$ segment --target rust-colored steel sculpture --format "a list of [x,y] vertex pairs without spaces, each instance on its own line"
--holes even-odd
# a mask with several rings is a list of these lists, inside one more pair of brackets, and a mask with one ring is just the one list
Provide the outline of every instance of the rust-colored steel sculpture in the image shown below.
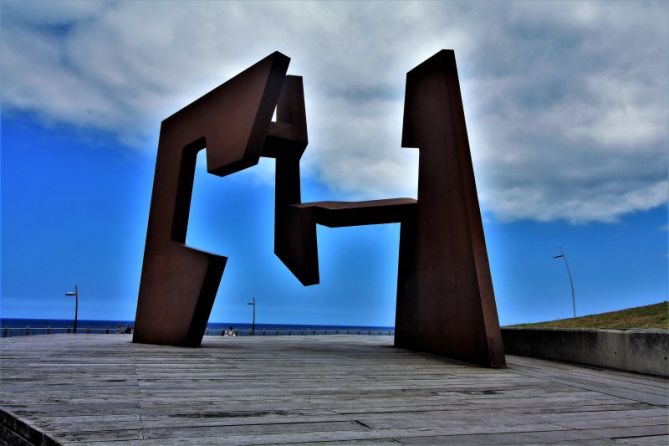
[[467,134],[454,52],[443,50],[407,73],[402,146],[420,148],[417,211],[416,220],[401,227],[395,346],[423,350],[491,367],[505,367],[504,351],[495,302]]
[[207,168],[210,173],[223,176],[257,164],[268,133],[268,127],[282,87],[290,58],[278,53],[274,53],[163,121],[161,128],[142,273],[133,341],[138,342],[192,346],[200,345],[227,258],[199,251],[185,245],[197,152],[206,147]]
[[[285,75],[289,59],[276,52],[163,122],[161,133],[134,338],[138,342],[194,346],[201,342],[226,259],[184,246],[197,149],[207,147],[208,171],[221,176],[257,164],[259,156],[276,157],[275,253],[305,286],[319,283],[316,224],[334,227],[389,223],[401,223],[395,346],[434,353],[490,367],[505,367],[505,361],[477,196],[453,51],[444,49],[408,73],[402,146],[420,148],[418,200],[407,198],[358,202],[329,202],[301,203],[299,162],[308,143],[302,77]],[[271,113],[276,105],[277,121],[271,122]]]

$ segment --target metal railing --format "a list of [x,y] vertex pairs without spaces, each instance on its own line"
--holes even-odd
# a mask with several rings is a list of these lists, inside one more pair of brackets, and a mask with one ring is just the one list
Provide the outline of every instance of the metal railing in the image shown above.
[[[27,326],[25,327],[3,327],[0,331],[2,337],[28,336],[35,335],[58,334],[69,334],[73,333],[72,327],[33,327]],[[102,328],[98,327],[79,327],[76,332],[83,334],[121,334],[132,333],[132,327],[107,327]]]
[[[338,329],[334,330],[318,329],[256,329],[255,336],[296,336],[319,335],[354,335],[377,336],[390,336],[394,335],[394,330],[344,330]],[[251,336],[253,332],[249,329],[239,330],[233,329],[231,334],[230,330],[220,329],[208,329],[204,332],[206,336]]]
[[[346,330],[338,329],[334,330],[320,329],[255,329],[255,336],[296,336],[319,335],[354,335],[377,336],[394,336],[394,330]],[[34,327],[27,326],[22,328],[12,327],[3,327],[1,330],[1,337],[8,337],[56,334],[69,334],[73,333],[72,327],[59,327],[55,328],[49,327]],[[132,334],[132,327],[104,327],[106,328],[79,327],[77,331],[81,334]],[[205,329],[205,336],[252,336],[252,330],[250,329]]]

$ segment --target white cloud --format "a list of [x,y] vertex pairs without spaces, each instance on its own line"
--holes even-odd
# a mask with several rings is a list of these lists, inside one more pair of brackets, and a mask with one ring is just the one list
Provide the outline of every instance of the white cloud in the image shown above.
[[[455,48],[482,207],[502,219],[568,220],[573,222],[616,221],[621,215],[666,204],[669,131],[669,30],[669,9],[662,3],[549,2],[495,3],[319,3],[141,2],[2,2],[2,112],[28,111],[45,120],[112,132],[121,142],[152,151],[160,120],[275,49],[292,57],[290,72],[305,76],[310,144],[303,161],[303,174],[317,177],[345,199],[415,195],[417,151],[400,148],[405,72],[441,48]],[[258,174],[267,178],[267,167]]]

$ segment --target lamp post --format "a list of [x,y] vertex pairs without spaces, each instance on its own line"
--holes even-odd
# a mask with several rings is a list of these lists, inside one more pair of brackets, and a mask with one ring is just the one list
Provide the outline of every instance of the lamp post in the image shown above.
[[571,289],[572,301],[573,313],[573,317],[576,317],[576,312],[575,293],[572,275],[569,267],[566,255],[560,245],[560,250],[561,254],[553,257],[553,259],[558,259],[563,258],[565,266],[567,271]]
[[255,334],[255,329],[256,309],[256,301],[253,297],[251,302],[248,302],[248,305],[252,305],[253,309],[252,324],[251,335],[254,336]]
[[75,289],[74,291],[66,292],[65,295],[68,296],[74,296],[75,298],[75,307],[74,324],[73,333],[77,333],[78,308],[78,285],[75,285]]

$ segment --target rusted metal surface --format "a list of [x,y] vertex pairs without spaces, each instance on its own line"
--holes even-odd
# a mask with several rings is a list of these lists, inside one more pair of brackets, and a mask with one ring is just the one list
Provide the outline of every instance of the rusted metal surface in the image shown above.
[[[166,120],[161,135],[134,341],[199,346],[226,260],[184,246],[196,151],[206,145],[209,171],[221,176],[254,165],[260,155],[276,158],[275,233],[275,253],[305,286],[319,283],[316,224],[334,227],[390,223],[401,223],[395,346],[426,351],[486,366],[504,367],[505,362],[476,190],[453,51],[443,50],[408,73],[402,146],[420,148],[418,200],[404,198],[359,202],[329,202],[301,203],[299,161],[308,143],[302,77],[285,75],[289,59],[277,52]],[[271,112],[276,105],[277,122],[271,122]]]
[[210,173],[223,176],[257,164],[266,139],[268,126],[278,99],[290,59],[279,53],[274,53],[163,121],[161,128],[142,273],[135,324],[134,342],[197,346],[202,339],[227,258],[193,249],[185,245],[197,152],[206,147],[207,168]]
[[454,52],[442,50],[409,72],[407,78],[402,146],[420,148],[417,221],[402,226],[401,233],[396,316],[395,346],[427,351],[470,362],[493,367],[505,367],[505,361],[472,165]]

